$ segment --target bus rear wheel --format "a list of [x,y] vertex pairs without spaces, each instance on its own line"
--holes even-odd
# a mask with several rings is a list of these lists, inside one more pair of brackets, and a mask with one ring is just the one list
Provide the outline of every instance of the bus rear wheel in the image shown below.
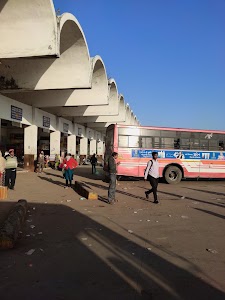
[[172,166],[172,165],[168,167],[165,172],[164,177],[167,183],[172,184],[176,184],[180,182],[182,178],[182,172],[179,167],[175,166]]

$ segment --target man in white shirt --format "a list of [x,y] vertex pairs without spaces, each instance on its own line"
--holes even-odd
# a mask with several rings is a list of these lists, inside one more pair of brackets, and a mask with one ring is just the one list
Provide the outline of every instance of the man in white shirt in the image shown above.
[[158,157],[158,153],[156,152],[152,152],[152,160],[149,161],[144,175],[145,180],[149,179],[150,184],[152,187],[153,188],[145,192],[146,198],[149,199],[149,194],[153,192],[154,198],[154,203],[159,203],[157,197],[157,190],[159,178],[159,164],[157,159]]

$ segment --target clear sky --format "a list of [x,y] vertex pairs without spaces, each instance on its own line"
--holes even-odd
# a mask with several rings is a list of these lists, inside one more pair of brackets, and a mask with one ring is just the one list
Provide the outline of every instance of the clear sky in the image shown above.
[[90,0],[54,0],[55,8],[62,12],[69,12],[75,15],[83,28],[88,44],[91,56],[98,54],[103,58],[106,68],[109,77],[115,78],[118,88],[134,111],[142,125],[150,125],[225,130],[225,0]]

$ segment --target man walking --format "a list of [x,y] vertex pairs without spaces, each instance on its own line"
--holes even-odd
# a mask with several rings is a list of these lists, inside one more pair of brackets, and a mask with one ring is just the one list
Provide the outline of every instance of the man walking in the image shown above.
[[95,154],[93,154],[90,160],[92,167],[92,174],[95,174],[96,172],[97,159]]
[[5,180],[5,186],[6,186],[11,189],[14,190],[15,183],[16,179],[16,174],[17,164],[18,166],[17,158],[14,154],[14,149],[10,149],[9,152],[9,154],[5,157],[6,161]]
[[115,202],[116,184],[117,167],[120,163],[116,161],[118,157],[118,153],[114,152],[113,151],[112,156],[109,157],[108,164],[108,169],[110,180],[109,184],[108,197],[108,203],[110,204],[114,204]]
[[153,188],[145,192],[146,198],[149,199],[149,194],[153,192],[154,198],[154,203],[159,203],[158,201],[157,194],[157,190],[159,178],[159,164],[157,159],[158,157],[158,153],[156,152],[152,152],[152,160],[149,161],[144,175],[145,180],[149,179],[150,184],[152,187]]

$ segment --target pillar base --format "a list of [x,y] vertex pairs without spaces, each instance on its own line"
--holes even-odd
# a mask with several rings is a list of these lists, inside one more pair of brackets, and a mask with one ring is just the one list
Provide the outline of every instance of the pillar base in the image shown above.
[[24,169],[28,171],[34,172],[35,168],[34,161],[34,155],[30,154],[25,154],[24,157]]

